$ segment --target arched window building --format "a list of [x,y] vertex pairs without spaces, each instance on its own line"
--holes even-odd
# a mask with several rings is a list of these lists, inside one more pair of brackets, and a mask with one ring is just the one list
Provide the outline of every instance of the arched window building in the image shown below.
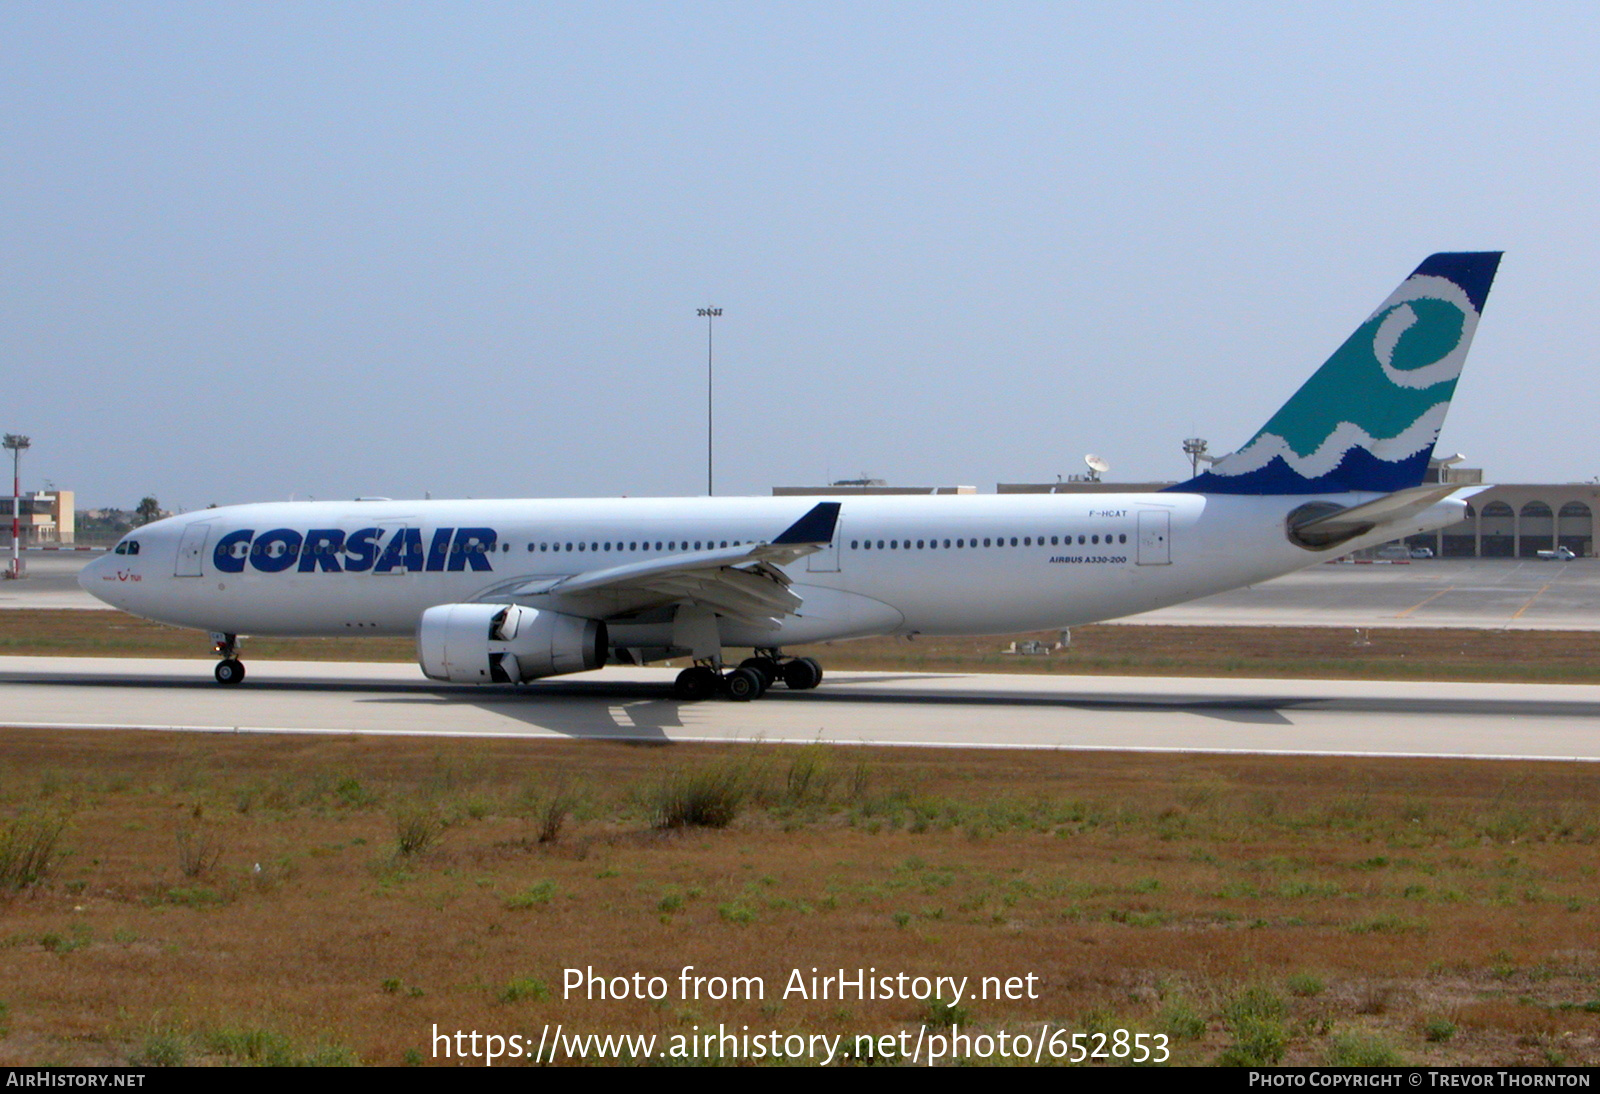
[[1600,509],[1600,484],[1577,483],[1569,484],[1491,486],[1470,498],[1464,519],[1437,532],[1406,538],[1408,547],[1428,547],[1441,557],[1535,558],[1538,552],[1563,545],[1581,557],[1594,556],[1596,535],[1595,515]]

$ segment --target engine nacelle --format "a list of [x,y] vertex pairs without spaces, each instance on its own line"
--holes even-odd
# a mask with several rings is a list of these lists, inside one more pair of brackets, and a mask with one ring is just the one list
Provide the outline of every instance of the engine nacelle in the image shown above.
[[418,630],[418,659],[425,674],[432,679],[463,683],[508,683],[595,669],[607,664],[609,643],[605,622],[510,604],[457,603],[436,606],[425,611]]

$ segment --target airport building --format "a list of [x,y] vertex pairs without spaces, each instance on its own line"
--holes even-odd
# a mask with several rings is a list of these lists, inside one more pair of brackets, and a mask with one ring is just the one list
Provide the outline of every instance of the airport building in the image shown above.
[[[72,545],[75,539],[74,491],[26,491],[21,498],[19,527],[21,544],[25,547],[63,545]],[[0,544],[7,548],[11,546],[12,519],[14,500],[13,496],[5,496],[0,502]]]

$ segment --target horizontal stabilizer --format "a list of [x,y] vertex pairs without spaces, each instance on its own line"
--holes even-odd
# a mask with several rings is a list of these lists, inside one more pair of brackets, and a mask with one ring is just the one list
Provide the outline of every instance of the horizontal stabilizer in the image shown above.
[[1292,522],[1290,532],[1296,541],[1311,547],[1333,546],[1389,525],[1406,522],[1452,496],[1468,496],[1487,488],[1454,485],[1426,485],[1399,491],[1363,504],[1324,513],[1319,509],[1307,514],[1308,519]]

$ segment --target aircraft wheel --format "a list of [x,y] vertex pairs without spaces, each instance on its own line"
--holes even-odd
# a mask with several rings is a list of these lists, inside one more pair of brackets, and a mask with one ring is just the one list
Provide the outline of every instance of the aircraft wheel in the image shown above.
[[808,690],[814,688],[820,683],[823,674],[820,664],[812,658],[799,658],[786,662],[782,667],[784,683],[790,690]]
[[759,698],[764,690],[762,676],[757,670],[741,667],[728,672],[723,678],[723,686],[729,699],[738,702],[746,702]]
[[215,668],[214,673],[217,683],[224,685],[234,685],[240,683],[245,677],[245,667],[239,660],[230,658],[219,662]]
[[717,674],[711,669],[701,666],[694,666],[681,671],[676,680],[674,686],[675,695],[680,699],[686,701],[700,701],[711,697],[716,691],[719,681]]
[[762,657],[752,657],[745,660],[739,665],[739,669],[750,669],[762,677],[762,691],[766,690],[780,677],[781,669],[777,662],[770,658]]

